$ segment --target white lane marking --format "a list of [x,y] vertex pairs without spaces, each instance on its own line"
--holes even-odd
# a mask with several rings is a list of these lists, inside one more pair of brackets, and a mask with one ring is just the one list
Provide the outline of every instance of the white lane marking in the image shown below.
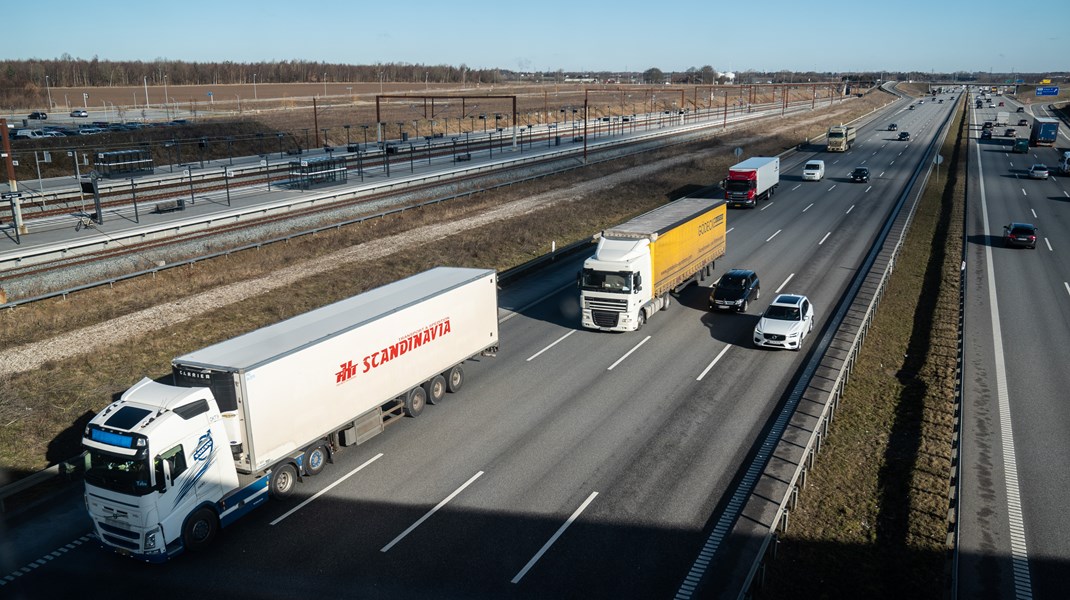
[[801,186],[801,184],[798,184],[793,188],[790,190],[793,191],[799,189]]
[[834,184],[826,191],[831,192],[834,188],[835,190],[836,185],[837,184]]
[[21,576],[30,573],[35,569],[60,556],[88,541],[95,539],[95,535],[91,533],[82,536],[47,554],[43,558],[38,559],[19,569],[14,571],[0,579],[0,587],[12,582]]
[[878,176],[878,178],[879,178],[884,176],[885,172],[881,172]]
[[1070,197],[1070,192],[1068,192],[1064,190],[1064,196],[1069,197]]
[[791,273],[784,281],[774,292],[774,293],[779,294],[784,287],[788,284],[794,276],[794,273]]
[[815,204],[812,203],[805,207],[802,212],[805,212]]
[[773,205],[775,203],[772,201],[768,201],[766,205],[762,208],[761,207],[760,212],[765,210]]
[[867,163],[868,159],[866,160],[864,160],[859,164],[864,165]]
[[514,577],[510,582],[514,584],[518,583],[552,545],[582,513],[597,496],[599,492],[592,492],[588,497],[573,513],[569,518],[554,534],[531,559]]
[[1053,249],[1048,238],[1045,237],[1044,239],[1049,251],[1053,251]]
[[1064,286],[1066,289],[1068,293],[1069,296],[1070,294],[1070,282],[1064,282]]
[[850,213],[853,209],[855,206],[856,205],[851,205],[853,206],[849,207],[845,213],[845,215]]
[[612,370],[622,362],[629,356],[650,339],[652,338],[649,335],[641,341],[610,366],[606,370]]
[[[1019,487],[1006,376],[1006,370],[998,308],[992,246],[987,244],[984,249],[986,262],[995,365],[995,386],[997,394],[1007,503],[1007,515],[1010,540],[1013,577],[1016,599],[1025,600],[1033,597]],[[979,145],[975,147],[981,176],[979,182],[984,232],[986,236],[991,235]]]
[[771,241],[774,238],[783,230],[777,230],[774,234],[765,240],[767,242]]
[[459,494],[477,479],[484,474],[484,471],[479,471],[463,484],[420,518],[380,550],[382,553],[386,553],[395,545]]
[[1035,209],[1030,208],[1031,212],[1034,218],[1038,218],[1038,216],[1035,211]]
[[731,233],[734,229],[734,227],[730,228],[726,231],[726,235],[728,233]]
[[1027,192],[1026,191],[1023,187],[1021,190],[1023,194],[1023,196],[1027,196]]
[[829,232],[825,234],[819,242],[819,245],[822,245],[825,240],[830,236],[831,232]]
[[732,345],[726,345],[721,351],[712,361],[700,374],[696,379],[697,381],[701,381],[705,376],[725,354]]
[[540,355],[553,347],[577,331],[578,330],[573,329],[536,353],[530,357],[526,359],[526,362],[532,360],[536,358]]
[[383,456],[383,453],[379,453],[334,482],[325,488],[269,523],[274,526],[298,511],[335,487],[347,479]]
[[868,193],[872,188],[872,185],[871,185],[867,187],[864,193]]
[[894,165],[895,161],[894,160],[890,162],[889,165],[889,166]]

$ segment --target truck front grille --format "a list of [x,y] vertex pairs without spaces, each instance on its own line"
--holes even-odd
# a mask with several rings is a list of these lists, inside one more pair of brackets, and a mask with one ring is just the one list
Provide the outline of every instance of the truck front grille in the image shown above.
[[604,327],[611,328],[617,326],[619,319],[620,313],[601,310],[592,310],[592,318],[595,324],[599,327]]

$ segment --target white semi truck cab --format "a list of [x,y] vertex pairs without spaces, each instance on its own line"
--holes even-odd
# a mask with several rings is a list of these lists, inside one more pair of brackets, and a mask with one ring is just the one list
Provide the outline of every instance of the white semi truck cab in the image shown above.
[[609,238],[602,236],[598,242],[596,253],[585,261],[580,276],[582,316],[582,326],[591,329],[603,329],[615,331],[633,331],[642,327],[648,315],[668,305],[668,296],[656,299],[653,294],[652,264],[649,239]]
[[[126,391],[121,398],[96,416],[86,428],[83,443],[88,455],[85,496],[86,505],[98,537],[118,552],[151,562],[162,562],[185,546],[195,546],[209,542],[215,528],[205,528],[194,508],[205,503],[224,506],[218,517],[222,525],[230,522],[267,499],[267,473],[259,478],[259,485],[239,485],[222,416],[214,398],[208,388],[184,388],[161,384],[145,378]],[[235,493],[225,498],[232,489]]]

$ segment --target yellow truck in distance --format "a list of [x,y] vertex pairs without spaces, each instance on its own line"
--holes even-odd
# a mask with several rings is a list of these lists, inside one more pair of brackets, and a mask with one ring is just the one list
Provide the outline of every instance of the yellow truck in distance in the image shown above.
[[703,277],[711,275],[715,260],[725,254],[726,222],[726,208],[724,199],[686,197],[667,204],[599,234],[596,253],[585,261],[579,279],[582,327],[607,331],[637,331],[653,313],[668,306],[671,293]]

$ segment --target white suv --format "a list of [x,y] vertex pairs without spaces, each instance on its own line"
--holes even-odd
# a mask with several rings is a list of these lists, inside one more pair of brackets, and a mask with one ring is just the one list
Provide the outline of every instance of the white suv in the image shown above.
[[815,317],[812,305],[806,296],[794,294],[779,294],[764,312],[754,330],[753,341],[755,346],[799,350],[804,339],[813,330]]

